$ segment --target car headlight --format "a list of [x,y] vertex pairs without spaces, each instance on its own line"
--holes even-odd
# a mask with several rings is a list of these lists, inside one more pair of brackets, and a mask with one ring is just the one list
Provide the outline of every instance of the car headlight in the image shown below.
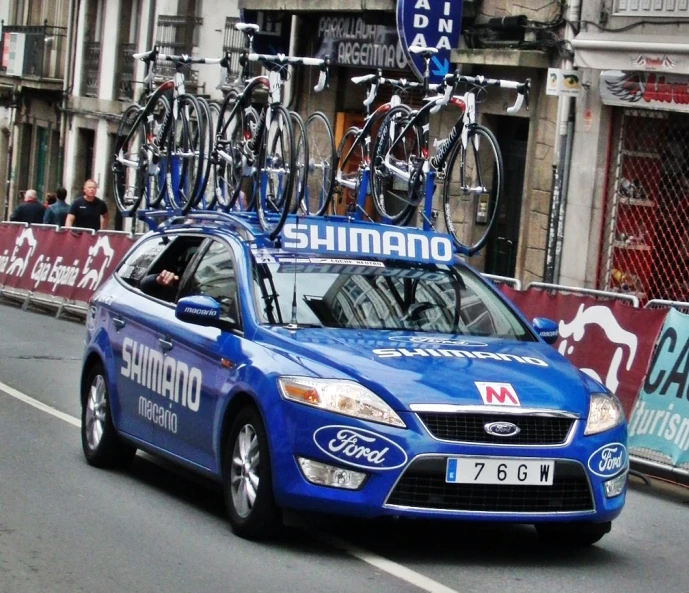
[[292,401],[337,413],[365,420],[401,427],[407,426],[393,409],[379,397],[363,386],[353,381],[332,379],[320,379],[304,377],[285,376],[278,378],[278,384],[283,398]]
[[587,435],[597,434],[616,427],[620,425],[624,420],[624,411],[620,402],[614,395],[602,393],[593,393],[591,397],[587,421],[584,434]]

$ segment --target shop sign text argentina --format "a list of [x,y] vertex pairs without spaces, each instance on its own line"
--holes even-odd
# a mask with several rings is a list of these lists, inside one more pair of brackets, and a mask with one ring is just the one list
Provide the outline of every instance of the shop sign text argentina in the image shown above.
[[369,15],[355,16],[348,14],[326,16],[318,20],[318,36],[321,40],[321,45],[316,57],[330,57],[332,63],[345,66],[402,70],[407,67],[407,59],[404,51],[400,44],[396,29],[392,24],[381,24],[381,18]]

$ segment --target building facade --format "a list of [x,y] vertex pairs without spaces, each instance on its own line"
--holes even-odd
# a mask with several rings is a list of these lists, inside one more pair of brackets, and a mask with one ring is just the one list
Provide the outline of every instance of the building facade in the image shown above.
[[[563,283],[634,293],[643,300],[654,299],[689,300],[689,110],[689,46],[686,42],[689,31],[689,4],[672,0],[653,2],[629,0],[606,0],[600,4],[583,4],[580,31],[572,41],[575,52],[575,62],[582,74],[584,92],[577,102],[576,123],[572,153],[572,169],[578,171],[569,188],[561,266]],[[588,245],[585,255],[581,245]]]

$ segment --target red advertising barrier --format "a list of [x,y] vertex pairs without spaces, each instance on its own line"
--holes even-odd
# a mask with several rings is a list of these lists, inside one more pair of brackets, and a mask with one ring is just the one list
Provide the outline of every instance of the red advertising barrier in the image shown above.
[[638,309],[613,300],[605,301],[586,296],[560,293],[553,294],[532,288],[520,292],[502,284],[499,289],[522,311],[529,321],[535,317],[546,317],[559,323],[559,337],[554,347],[580,369],[604,383],[621,401],[629,418],[647,371],[654,346],[667,314],[667,309]]
[[104,231],[94,234],[90,232],[56,228],[48,225],[21,225],[2,223],[0,227],[0,286],[63,298],[68,301],[88,301],[95,290],[112,272],[119,261],[135,240],[127,234]]

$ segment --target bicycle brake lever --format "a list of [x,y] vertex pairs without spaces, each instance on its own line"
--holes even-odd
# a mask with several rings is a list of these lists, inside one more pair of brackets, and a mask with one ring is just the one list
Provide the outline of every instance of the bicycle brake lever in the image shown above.
[[507,113],[512,114],[517,112],[521,110],[522,105],[524,102],[524,96],[522,93],[518,93],[517,98],[514,104],[506,109]]
[[314,88],[315,93],[316,92],[320,92],[325,88],[327,80],[327,73],[325,70],[321,70],[319,75],[319,79],[317,84]]
[[518,93],[517,98],[515,102],[511,107],[507,108],[507,113],[512,114],[518,112],[525,103],[527,111],[528,110],[529,100],[529,93],[531,84],[531,80],[527,79],[524,83],[517,88]]
[[326,58],[323,64],[320,69],[319,79],[317,84],[314,88],[314,92],[320,92],[327,86],[328,79],[330,60],[329,58]]

